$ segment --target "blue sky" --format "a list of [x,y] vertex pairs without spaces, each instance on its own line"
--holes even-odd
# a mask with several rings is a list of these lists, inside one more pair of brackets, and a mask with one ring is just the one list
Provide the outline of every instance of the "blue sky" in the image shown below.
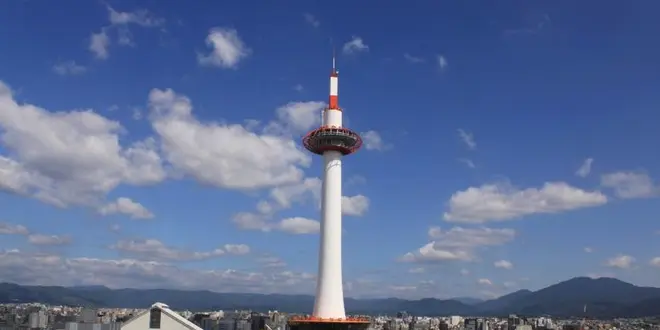
[[279,3],[255,1],[201,2],[194,5],[181,1],[69,1],[67,7],[53,1],[8,1],[0,6],[0,235],[0,280],[29,284],[102,284],[113,287],[170,287],[249,292],[313,293],[316,270],[320,160],[301,149],[300,136],[316,126],[327,97],[332,48],[337,48],[340,73],[340,99],[347,126],[363,134],[366,147],[344,161],[344,270],[346,295],[418,297],[496,296],[521,288],[537,289],[575,276],[612,276],[641,285],[660,285],[659,233],[660,155],[657,150],[660,93],[660,47],[655,37],[660,31],[655,15],[660,5],[654,2],[619,3],[596,1],[500,1],[490,4],[474,1],[421,1],[412,6],[392,1],[362,8],[348,1]]

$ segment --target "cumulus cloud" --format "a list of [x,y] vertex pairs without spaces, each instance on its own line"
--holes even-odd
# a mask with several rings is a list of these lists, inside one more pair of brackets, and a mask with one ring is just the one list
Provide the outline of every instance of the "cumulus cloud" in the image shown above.
[[[308,178],[298,184],[273,188],[270,195],[274,203],[262,200],[257,205],[257,212],[239,212],[232,217],[232,220],[238,228],[246,230],[257,230],[265,232],[269,232],[273,230],[277,230],[293,234],[315,234],[319,232],[320,228],[320,221],[309,219],[302,217],[293,217],[284,219],[277,222],[273,222],[273,216],[276,211],[289,208],[295,203],[303,202],[310,198],[320,205],[320,195],[321,181],[317,178]],[[360,195],[342,197],[342,214],[355,217],[363,216],[367,211],[369,207],[369,200],[366,196]]]
[[644,198],[654,197],[660,195],[660,186],[656,185],[648,174],[643,172],[638,172],[629,171],[625,172],[618,172],[606,174],[601,177],[601,186],[613,189],[616,196],[623,199]]
[[486,278],[482,278],[477,280],[478,284],[482,285],[489,286],[493,285],[492,281]]
[[351,197],[345,196],[342,197],[342,213],[345,215],[356,216],[360,216],[364,215],[367,211],[369,207],[369,200],[366,196],[362,195],[356,195]]
[[497,268],[507,269],[511,269],[513,268],[513,264],[510,261],[506,260],[499,260],[494,262],[494,266]]
[[286,266],[287,265],[285,261],[277,257],[271,256],[264,256],[257,259],[257,262],[266,268],[281,268]]
[[461,261],[470,261],[476,258],[475,254],[476,250],[482,247],[503,245],[513,240],[516,234],[513,229],[497,229],[484,227],[478,228],[472,228],[454,227],[447,231],[443,231],[440,227],[431,227],[428,233],[429,237],[432,241],[423,246],[416,251],[407,253],[400,258],[400,261],[409,262],[432,262],[456,260]]
[[51,235],[37,234],[29,234],[28,237],[28,242],[35,245],[47,245],[51,246],[56,245],[67,245],[71,243],[71,238],[66,236]]
[[291,138],[272,135],[260,135],[236,124],[202,123],[193,116],[193,108],[190,99],[169,89],[165,90],[153,89],[149,95],[149,105],[152,127],[159,136],[162,150],[167,160],[182,173],[189,175],[203,183],[225,188],[248,190],[297,183],[302,180],[303,174],[300,166],[307,167],[312,159],[302,151]]
[[321,122],[321,114],[326,105],[324,102],[316,101],[308,101],[304,102],[292,102],[280,107],[276,110],[277,120],[270,123],[265,127],[264,131],[269,133],[282,134],[289,134],[300,135],[305,133],[311,129],[319,126]]
[[622,254],[620,254],[616,256],[611,258],[606,261],[606,265],[610,267],[622,269],[627,269],[631,268],[635,261],[635,258],[631,256]]
[[103,215],[122,214],[127,215],[134,219],[149,219],[154,217],[153,213],[141,204],[133,201],[129,198],[121,197],[114,202],[109,203],[99,208],[99,213]]
[[52,112],[31,104],[20,104],[15,100],[8,86],[0,81],[0,141],[12,158],[0,154],[0,190],[31,197],[62,207],[73,204],[97,204],[104,195],[122,183],[138,185],[161,182],[166,176],[153,140],[149,139],[122,146],[120,136],[124,129],[118,122],[106,118],[90,110],[76,110],[65,112]]
[[342,52],[345,54],[354,54],[362,52],[366,52],[369,50],[369,46],[364,43],[363,39],[357,36],[353,36],[351,40],[345,43],[342,48]]
[[360,133],[363,140],[364,146],[366,150],[377,150],[381,151],[389,147],[385,144],[380,134],[375,131],[371,130],[366,132]]
[[313,291],[316,278],[313,274],[283,270],[267,271],[269,272],[228,269],[217,269],[211,270],[189,269],[166,262],[156,261],[144,261],[133,259],[105,259],[81,257],[77,258],[67,258],[52,254],[38,254],[28,253],[17,250],[0,251],[0,278],[6,281],[32,285],[62,285],[66,286],[87,285],[103,285],[113,288],[171,288],[191,290],[200,289],[224,292],[238,292],[273,293],[289,292],[294,293],[309,293]]
[[24,236],[27,240],[27,242],[33,245],[47,245],[51,246],[60,245],[67,245],[72,242],[71,238],[67,236],[53,235],[47,235],[39,233],[35,233],[31,232],[28,228],[22,225],[13,224],[4,222],[0,222],[0,235],[15,235]]
[[276,225],[276,229],[289,233],[294,234],[315,234],[319,233],[320,229],[320,222],[316,220],[309,219],[302,217],[294,217],[288,218],[282,220]]
[[0,223],[0,234],[5,235],[28,235],[29,233],[28,229],[25,226],[6,223]]
[[240,38],[236,30],[227,28],[214,28],[210,30],[205,42],[212,51],[208,54],[198,54],[198,64],[206,66],[212,66],[220,68],[237,68],[239,62],[250,55],[251,51]]
[[106,30],[107,29],[102,29],[100,32],[92,33],[90,37],[90,42],[88,48],[98,59],[107,59],[109,56],[109,47],[111,43],[110,39]]
[[654,257],[656,258],[652,258],[649,262],[650,265],[656,267],[660,267],[660,257]]
[[242,244],[226,244],[213,250],[200,252],[196,251],[190,251],[179,248],[168,246],[156,239],[137,239],[133,240],[121,240],[110,247],[118,251],[136,258],[148,260],[158,260],[181,261],[199,260],[206,259],[228,255],[243,255],[250,252],[249,246]]
[[515,219],[523,216],[542,213],[555,213],[602,205],[607,202],[607,197],[598,191],[586,191],[569,185],[563,182],[550,182],[545,184],[540,188],[518,189],[507,184],[487,184],[480,187],[473,187],[454,193],[448,203],[449,210],[444,214],[444,221],[466,223],[482,223],[490,221],[502,221]]

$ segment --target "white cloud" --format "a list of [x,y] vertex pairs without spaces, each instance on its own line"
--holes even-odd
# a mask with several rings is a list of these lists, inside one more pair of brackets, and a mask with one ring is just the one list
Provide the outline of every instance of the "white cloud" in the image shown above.
[[198,54],[198,60],[199,64],[207,66],[213,66],[221,68],[237,68],[239,62],[250,55],[251,51],[240,38],[237,31],[233,29],[221,28],[213,28],[210,31],[206,39],[206,43],[212,50],[208,55]]
[[319,233],[320,229],[320,222],[318,221],[301,217],[295,217],[291,218],[287,218],[278,223],[276,228],[282,231],[293,234],[314,234]]
[[344,44],[342,50],[344,54],[353,54],[363,52],[365,52],[369,50],[369,46],[364,43],[363,39],[357,36],[353,36],[351,40]]
[[571,186],[563,182],[550,182],[545,184],[540,188],[529,188],[521,190],[506,184],[489,184],[478,187],[473,187],[454,193],[449,202],[449,211],[444,214],[444,219],[449,222],[472,223],[481,223],[489,221],[502,221],[515,219],[523,216],[541,213],[557,213],[582,208],[602,205],[607,202],[607,197],[598,191],[586,191]]
[[139,141],[125,147],[120,144],[120,136],[124,129],[118,122],[110,120],[90,110],[77,110],[65,112],[51,112],[30,104],[19,104],[14,100],[9,87],[0,82],[0,141],[6,150],[13,158],[0,155],[0,189],[13,193],[32,197],[61,207],[73,204],[97,204],[106,193],[123,183],[132,184],[147,184],[162,181],[165,177],[160,158],[151,139]]
[[110,248],[132,256],[149,260],[166,260],[177,261],[200,260],[223,256],[228,254],[231,255],[243,255],[249,253],[250,249],[247,245],[241,244],[226,244],[213,250],[201,252],[189,251],[178,248],[168,246],[156,239],[143,239],[139,240],[120,240]]
[[[240,229],[249,230],[257,230],[268,232],[274,229],[292,233],[310,233],[319,232],[314,228],[318,225],[318,221],[297,217],[291,218],[278,222],[272,222],[272,218],[276,212],[285,209],[291,208],[294,203],[304,203],[311,200],[319,207],[322,182],[319,178],[307,178],[297,184],[279,186],[271,189],[269,196],[272,201],[262,200],[257,203],[257,213],[251,212],[241,212],[234,215],[232,220]],[[369,198],[363,195],[342,196],[342,214],[352,216],[361,216],[365,214],[369,207]]]
[[473,134],[466,131],[462,129],[458,129],[457,131],[461,140],[463,141],[468,148],[472,150],[476,149],[477,145],[475,140]]
[[88,70],[86,67],[79,65],[74,61],[67,61],[65,62],[59,63],[53,66],[53,71],[60,75],[79,75],[84,73]]
[[469,159],[462,158],[457,160],[463,163],[469,168],[476,168],[476,166],[473,161]]
[[134,219],[149,219],[154,217],[153,213],[141,204],[133,201],[129,198],[121,197],[114,202],[109,203],[99,208],[99,213],[103,215],[122,214],[128,215]]
[[307,131],[320,125],[322,111],[326,105],[324,102],[314,101],[307,102],[291,102],[276,109],[277,121],[274,121],[268,124],[264,129],[265,133],[282,134],[288,134],[297,135],[306,133]]
[[281,268],[287,266],[286,262],[281,259],[277,257],[271,256],[263,256],[265,257],[258,258],[257,261],[261,265],[266,268]]
[[8,223],[0,222],[0,235],[17,235],[26,237],[28,243],[35,245],[47,245],[51,246],[60,245],[67,245],[72,242],[71,238],[67,236],[53,235],[48,235],[36,233],[30,233],[32,232],[22,225],[17,225]]
[[493,284],[490,279],[484,278],[478,279],[478,284],[488,286],[494,285]]
[[648,174],[640,172],[617,172],[615,173],[606,174],[601,177],[601,185],[605,187],[613,189],[616,196],[623,199],[644,198],[658,196],[660,193],[660,187],[655,184]]
[[296,84],[293,88],[294,90],[298,92],[302,92],[304,89],[303,85],[299,84]]
[[163,262],[128,259],[104,259],[84,257],[68,258],[52,254],[34,254],[13,250],[0,252],[0,278],[6,281],[30,285],[60,285],[64,286],[87,285],[103,285],[113,288],[171,288],[189,290],[203,289],[224,292],[280,293],[285,292],[302,294],[312,292],[315,284],[315,278],[313,274],[283,270],[263,272],[251,270],[219,269],[208,270],[190,269]]
[[351,197],[343,196],[341,201],[342,203],[342,212],[344,215],[355,216],[362,216],[368,211],[370,201],[366,196],[362,195],[356,195]]
[[71,243],[71,238],[67,236],[52,235],[48,235],[36,233],[30,233],[32,232],[22,225],[18,225],[7,223],[0,222],[0,235],[18,235],[26,237],[28,243],[35,245],[66,245]]
[[143,27],[157,27],[162,26],[166,21],[162,18],[157,17],[147,10],[139,9],[133,12],[121,12],[114,10],[112,7],[108,6],[107,7],[109,15],[109,20],[112,25],[123,25],[134,24],[139,25]]
[[270,135],[260,135],[236,124],[201,123],[192,115],[192,103],[187,97],[177,94],[171,90],[163,90],[153,89],[149,96],[152,127],[159,136],[163,152],[168,161],[178,170],[193,177],[203,183],[225,188],[247,190],[298,183],[302,180],[303,172],[298,166],[309,166],[311,158],[299,148],[294,140],[286,137]]
[[5,223],[0,222],[0,234],[5,235],[28,235],[29,233],[28,229],[24,226]]
[[47,245],[51,246],[56,245],[67,245],[71,243],[71,238],[64,236],[53,235],[35,234],[29,234],[28,237],[28,242],[35,245]]
[[90,43],[88,49],[99,59],[107,59],[109,56],[109,52],[108,48],[109,48],[111,42],[106,30],[107,29],[103,29],[97,33],[93,33],[90,38]]
[[591,253],[593,252],[593,248],[589,247],[584,247],[584,252],[587,253]]
[[511,229],[496,229],[483,227],[479,228],[470,228],[454,227],[448,231],[444,231],[439,227],[430,227],[428,233],[431,241],[416,251],[407,253],[399,259],[405,262],[429,262],[455,260],[470,261],[475,259],[475,249],[482,247],[502,245],[509,242],[515,238],[515,231]]
[[147,28],[154,28],[163,26],[165,23],[165,19],[157,17],[147,10],[141,9],[131,12],[123,12],[117,11],[110,6],[106,6],[108,13],[109,25],[101,28],[100,32],[92,33],[88,49],[99,59],[107,59],[109,56],[109,47],[112,42],[108,33],[116,29],[118,37],[118,44],[125,46],[134,46],[135,44],[132,40],[132,35],[129,29],[128,25],[138,25]]
[[448,65],[448,62],[446,58],[442,55],[437,55],[437,58],[436,56],[438,66],[442,72],[443,71],[447,68]]
[[593,161],[593,158],[586,158],[580,168],[576,171],[575,175],[581,177],[586,177],[590,174]]
[[322,182],[319,178],[306,178],[300,182],[290,185],[284,185],[273,188],[270,193],[270,197],[275,201],[277,205],[283,208],[290,208],[293,203],[306,201],[310,197],[318,201],[320,197]]
[[500,260],[494,262],[494,267],[499,268],[506,269],[508,270],[513,268],[513,265],[510,261],[506,260]]
[[309,13],[304,13],[303,16],[304,20],[309,24],[316,28],[318,28],[320,25],[320,21],[313,15]]
[[660,257],[654,257],[656,258],[652,258],[649,262],[649,263],[651,266],[660,267]]
[[271,230],[271,225],[272,224],[268,223],[269,218],[262,214],[258,214],[247,212],[239,212],[233,216],[231,220],[238,228],[246,230],[260,230],[266,232]]
[[414,56],[407,53],[404,54],[404,59],[409,62],[412,63],[422,63],[426,61],[423,58]]
[[378,132],[371,130],[366,132],[360,133],[363,140],[364,145],[367,150],[383,150],[387,148],[382,139],[382,138]]
[[409,273],[417,274],[424,273],[425,271],[425,269],[421,267],[419,267],[415,268],[409,269]]
[[632,268],[631,267],[635,261],[635,258],[631,256],[622,254],[620,254],[616,256],[611,258],[606,261],[606,265],[610,267],[624,269]]

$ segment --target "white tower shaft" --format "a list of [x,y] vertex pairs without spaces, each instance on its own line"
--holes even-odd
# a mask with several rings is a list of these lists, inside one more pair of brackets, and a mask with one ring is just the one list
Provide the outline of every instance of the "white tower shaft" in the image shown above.
[[[324,162],[321,207],[321,224],[319,258],[316,297],[313,316],[321,318],[345,318],[345,312],[343,290],[342,261],[342,209],[341,205],[342,193],[342,154],[338,151],[325,151],[323,155]],[[324,111],[324,125],[342,127],[342,110],[329,108]]]

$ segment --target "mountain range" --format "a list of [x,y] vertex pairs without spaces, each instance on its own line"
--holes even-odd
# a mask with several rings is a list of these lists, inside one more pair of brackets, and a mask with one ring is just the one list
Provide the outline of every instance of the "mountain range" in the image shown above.
[[[636,317],[660,315],[660,288],[636,286],[613,278],[597,278],[577,277],[536,291],[520,290],[495,299],[483,301],[471,298],[405,300],[397,298],[375,299],[360,299],[346,298],[345,304],[348,314],[392,314],[402,311],[415,315],[506,315],[510,314],[568,316],[595,318]],[[47,286],[26,286],[8,283],[0,283],[0,303],[38,302],[56,305],[68,305],[102,307],[144,308],[157,301],[166,303],[176,309],[206,310],[225,309],[278,310],[287,312],[310,313],[314,302],[314,297],[309,295],[223,293],[207,291],[188,291],[164,289],[112,289],[102,286],[69,287]],[[586,304],[587,312],[583,312]]]

